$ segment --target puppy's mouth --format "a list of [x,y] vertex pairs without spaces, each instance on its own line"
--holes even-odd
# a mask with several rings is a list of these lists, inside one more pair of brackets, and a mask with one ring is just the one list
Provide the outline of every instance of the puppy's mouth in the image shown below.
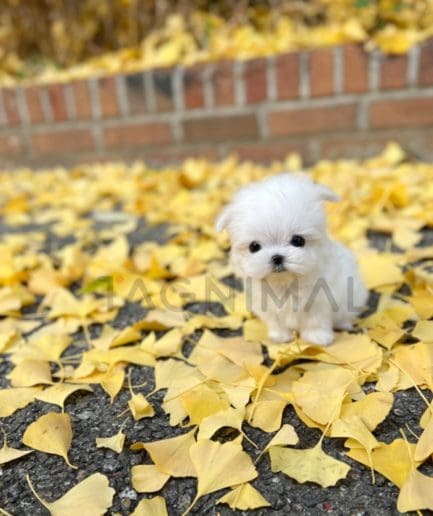
[[288,271],[284,264],[276,264],[278,265],[273,265],[272,270],[272,272],[279,273]]

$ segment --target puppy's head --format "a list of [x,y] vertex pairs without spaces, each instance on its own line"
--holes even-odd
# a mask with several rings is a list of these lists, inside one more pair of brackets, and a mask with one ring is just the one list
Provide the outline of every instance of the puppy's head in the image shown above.
[[326,231],[326,219],[323,201],[338,201],[338,196],[327,187],[315,183],[304,174],[280,174],[263,181],[251,184],[238,192],[231,203],[224,208],[216,223],[217,231],[227,229],[231,240],[231,254],[233,266],[238,275],[260,279],[287,275],[298,276],[311,274],[320,262],[324,244],[328,239]]

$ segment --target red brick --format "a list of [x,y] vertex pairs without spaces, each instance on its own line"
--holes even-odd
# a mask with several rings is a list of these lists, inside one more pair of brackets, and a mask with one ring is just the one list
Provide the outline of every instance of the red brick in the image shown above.
[[72,82],[72,88],[75,106],[75,114],[78,119],[92,119],[92,109],[90,93],[88,81],[84,80],[82,81],[76,81]]
[[2,89],[3,98],[3,102],[7,120],[8,124],[13,126],[21,124],[21,120],[18,108],[18,100],[16,94],[16,90],[12,89]]
[[64,121],[68,119],[68,115],[65,95],[64,88],[64,84],[51,84],[46,87],[54,121]]
[[300,69],[299,60],[299,54],[297,53],[284,54],[286,55],[277,56],[275,69],[276,71],[276,79],[277,99],[288,99],[297,98],[299,95]]
[[234,105],[235,101],[235,83],[233,67],[233,61],[222,61],[215,64],[215,68],[213,77],[214,93],[214,103],[217,107]]
[[119,108],[117,98],[117,93],[116,82],[114,77],[106,77],[98,80],[99,96],[100,101],[101,115],[104,117],[113,117],[119,114]]
[[192,142],[207,141],[241,139],[255,138],[259,136],[257,121],[255,115],[233,115],[221,117],[206,117],[184,121],[184,127],[185,139]]
[[215,146],[209,147],[184,147],[172,149],[146,150],[144,153],[144,158],[147,163],[163,165],[182,162],[188,158],[194,157],[195,158],[204,158],[208,160],[215,161],[219,160],[219,154],[218,150]]
[[419,75],[419,84],[424,86],[433,85],[433,39],[429,39],[422,45],[421,50],[420,58]]
[[233,152],[237,154],[240,159],[268,163],[275,160],[284,160],[288,154],[294,152],[298,153],[303,157],[307,156],[307,147],[305,143],[296,143],[284,141],[279,141],[277,142],[257,142],[241,144],[238,144],[229,148],[227,152]]
[[341,130],[355,127],[356,109],[355,104],[328,106],[326,107],[296,109],[270,112],[268,120],[270,132],[273,136],[278,136],[315,133],[323,131]]
[[172,75],[173,73],[173,69],[161,69],[153,71],[153,80],[155,96],[156,105],[157,111],[162,112],[169,112],[174,110],[174,95]]
[[375,156],[383,150],[390,137],[374,134],[374,133],[367,137],[361,131],[356,133],[350,133],[344,136],[333,137],[329,138],[325,136],[320,146],[320,153],[321,158],[329,159],[356,158],[363,158]]
[[356,93],[368,91],[368,55],[360,45],[353,44],[344,46],[344,91],[348,93]]
[[93,136],[89,129],[70,129],[62,131],[57,131],[35,132],[32,136],[32,145],[35,152],[42,154],[57,154],[70,151],[71,152],[89,150],[94,148]]
[[42,104],[40,96],[40,88],[36,86],[32,86],[24,89],[24,93],[27,104],[27,108],[31,122],[36,123],[44,121],[44,116]]
[[253,104],[261,102],[267,99],[267,59],[256,59],[245,62],[244,75],[245,91],[247,104]]
[[417,99],[391,100],[387,101],[378,101],[371,104],[370,112],[371,126],[377,128],[412,127],[433,125],[433,98],[419,98]]
[[311,96],[321,96],[332,95],[334,92],[333,67],[333,50],[329,49],[323,49],[312,51],[309,56],[310,82],[310,88]]
[[205,68],[202,66],[197,66],[195,67],[186,69],[184,75],[183,80],[184,100],[185,108],[189,110],[202,108],[205,106],[204,87],[204,80]]
[[14,157],[22,153],[23,149],[23,143],[21,139],[16,135],[0,135],[0,155],[2,156],[4,155],[10,157]]
[[147,124],[137,123],[135,124],[128,124],[110,127],[105,128],[104,133],[105,142],[107,147],[128,147],[164,144],[172,142],[172,133],[170,125],[166,123],[149,123]]
[[381,74],[380,85],[382,89],[393,89],[404,88],[407,84],[407,56],[385,56],[381,63]]
[[131,74],[124,77],[129,107],[129,113],[132,115],[143,114],[147,112],[146,105],[146,101],[144,91],[144,79],[142,73],[134,73],[136,74]]

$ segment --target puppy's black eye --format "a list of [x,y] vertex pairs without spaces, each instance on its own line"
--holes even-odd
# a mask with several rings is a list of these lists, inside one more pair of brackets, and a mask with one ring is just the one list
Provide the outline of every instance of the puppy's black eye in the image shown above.
[[258,242],[254,241],[250,243],[249,248],[249,249],[251,253],[255,253],[259,251],[261,249],[261,245]]
[[296,247],[303,247],[305,244],[305,239],[303,236],[299,235],[294,235],[291,240],[290,244]]

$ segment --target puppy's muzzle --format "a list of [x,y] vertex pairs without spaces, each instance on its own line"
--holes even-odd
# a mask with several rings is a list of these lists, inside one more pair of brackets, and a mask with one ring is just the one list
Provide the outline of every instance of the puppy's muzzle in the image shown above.
[[287,269],[285,267],[284,264],[284,256],[276,254],[278,255],[272,255],[271,261],[272,267],[274,272],[281,272]]

